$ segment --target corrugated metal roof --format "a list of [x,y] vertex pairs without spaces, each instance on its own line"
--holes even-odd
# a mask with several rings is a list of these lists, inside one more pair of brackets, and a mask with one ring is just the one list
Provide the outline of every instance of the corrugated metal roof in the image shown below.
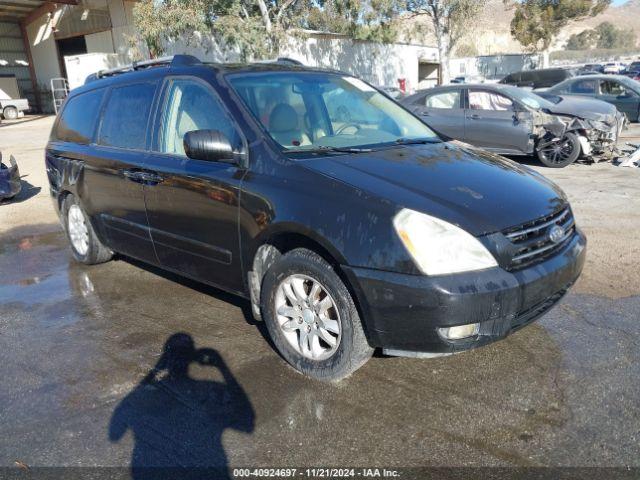
[[40,0],[0,0],[0,21],[6,21],[4,22],[14,21],[18,22],[23,20],[32,12],[47,2]]

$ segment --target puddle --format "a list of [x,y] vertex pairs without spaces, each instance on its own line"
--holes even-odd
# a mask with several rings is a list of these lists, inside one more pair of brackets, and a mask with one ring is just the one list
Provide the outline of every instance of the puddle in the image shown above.
[[[636,440],[640,393],[637,365],[640,361],[638,313],[640,297],[613,299],[571,293],[542,320],[491,346],[445,358],[428,360],[376,357],[350,378],[338,384],[323,384],[307,379],[286,366],[264,338],[264,326],[252,324],[247,303],[220,292],[140,264],[119,260],[88,268],[73,261],[62,233],[53,226],[42,226],[0,235],[0,405],[0,460],[18,456],[31,464],[114,465],[128,465],[144,445],[153,444],[161,454],[184,455],[179,461],[214,459],[240,465],[270,465],[275,457],[285,465],[304,465],[330,458],[336,464],[460,465],[633,464],[640,456]],[[190,337],[188,368],[167,360],[167,341]],[[191,438],[191,449],[184,449],[185,438]],[[594,441],[603,447],[593,452]]]

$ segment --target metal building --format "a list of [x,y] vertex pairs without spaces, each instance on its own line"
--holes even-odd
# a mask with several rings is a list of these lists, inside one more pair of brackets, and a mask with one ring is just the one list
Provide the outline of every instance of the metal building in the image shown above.
[[133,1],[124,0],[40,0],[0,0],[0,74],[14,74],[18,80],[21,95],[28,98],[35,111],[51,112],[53,108],[50,80],[67,77],[64,57],[92,53],[119,53],[129,55],[134,35],[133,22]]

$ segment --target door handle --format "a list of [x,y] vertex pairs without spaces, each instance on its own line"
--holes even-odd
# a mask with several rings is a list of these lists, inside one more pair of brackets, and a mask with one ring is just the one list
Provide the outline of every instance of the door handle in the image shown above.
[[422,116],[430,116],[430,113],[427,111],[422,111],[418,113]]
[[467,117],[474,120],[478,120],[482,118],[477,114],[473,114]]
[[154,172],[150,172],[137,170],[123,170],[122,172],[123,176],[129,180],[139,183],[154,184],[161,183],[164,179],[163,177]]
[[150,172],[141,172],[141,173],[140,177],[143,182],[151,184],[156,184],[160,183],[164,181],[164,177],[161,176],[156,173]]
[[123,170],[122,172],[123,176],[129,180],[139,183],[143,181],[142,176],[141,178],[142,172],[134,170]]

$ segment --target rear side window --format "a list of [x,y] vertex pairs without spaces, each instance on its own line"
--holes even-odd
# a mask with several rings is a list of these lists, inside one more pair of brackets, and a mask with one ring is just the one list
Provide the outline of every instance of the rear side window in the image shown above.
[[63,141],[84,144],[90,144],[92,140],[99,109],[104,95],[104,89],[100,89],[69,98],[62,112],[53,135],[53,139]]
[[460,91],[451,91],[449,92],[445,92],[428,96],[425,103],[426,107],[432,108],[447,109],[456,109],[460,108]]
[[108,98],[105,106],[98,143],[105,146],[133,149],[144,149],[146,145],[148,120],[156,88],[156,83],[140,83],[114,88]]

